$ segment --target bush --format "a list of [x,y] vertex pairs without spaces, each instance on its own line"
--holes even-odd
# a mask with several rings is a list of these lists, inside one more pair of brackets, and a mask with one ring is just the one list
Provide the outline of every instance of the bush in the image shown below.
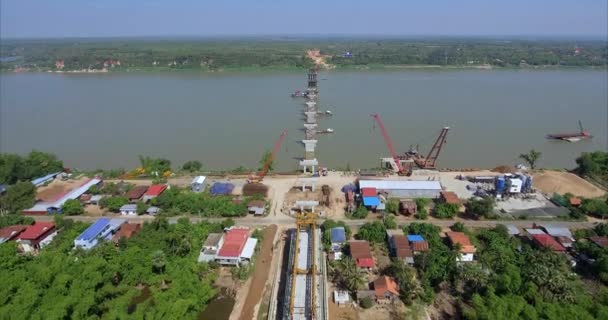
[[486,197],[480,200],[476,199],[470,199],[465,205],[465,212],[469,215],[477,219],[480,217],[492,218],[493,214],[494,206],[494,199],[490,197]]
[[141,200],[136,203],[137,208],[136,209],[138,215],[142,215],[146,213],[146,210],[150,207],[142,201]]
[[430,199],[424,198],[416,198],[415,200],[418,212],[426,212],[426,210],[430,202]]
[[434,215],[438,218],[444,219],[447,218],[453,218],[459,210],[459,206],[457,204],[441,203],[437,205],[436,204],[434,211]]
[[371,308],[374,304],[373,300],[371,298],[367,297],[366,297],[360,300],[360,306],[365,309],[367,309]]
[[64,215],[80,215],[84,213],[84,210],[80,201],[75,199],[68,199],[70,200],[66,200],[62,207],[62,211]]
[[386,229],[397,229],[398,227],[398,226],[395,220],[395,216],[391,215],[387,215],[383,222]]
[[189,161],[183,164],[182,169],[184,171],[193,172],[197,172],[201,171],[202,167],[202,163],[198,161],[194,160],[195,161]]
[[584,199],[580,208],[585,214],[589,215],[593,215],[598,217],[603,218],[608,215],[608,204],[602,200],[596,199]]
[[367,223],[361,227],[358,234],[357,233],[357,238],[362,240],[366,240],[372,243],[383,243],[385,239],[386,235],[386,229],[384,225],[378,221],[371,223]]
[[118,212],[122,206],[128,203],[128,199],[126,197],[118,196],[113,196],[115,197],[110,197],[104,198],[100,200],[100,206],[107,209],[112,212]]
[[369,212],[367,208],[361,205],[353,212],[352,217],[352,218],[359,219],[365,219],[367,216]]
[[388,199],[388,200],[385,205],[385,211],[389,213],[393,213],[396,214],[398,213],[399,205],[399,201],[396,199]]
[[457,232],[463,232],[467,229],[466,228],[462,222],[456,222],[451,226],[451,230]]
[[416,212],[415,217],[416,219],[425,220],[428,218],[428,213],[425,209],[425,211],[417,211],[417,214]]

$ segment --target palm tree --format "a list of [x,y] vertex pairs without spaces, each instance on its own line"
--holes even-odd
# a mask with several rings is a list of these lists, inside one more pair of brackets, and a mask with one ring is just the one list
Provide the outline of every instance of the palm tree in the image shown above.
[[349,257],[343,257],[339,262],[337,267],[338,277],[342,280],[340,281],[345,288],[352,292],[356,291],[365,284],[365,280],[362,275],[359,271],[354,261]]
[[541,157],[542,153],[533,149],[532,149],[526,154],[520,154],[519,157],[528,163],[531,169],[535,169],[537,161]]
[[152,259],[152,266],[154,271],[157,272],[162,273],[164,270],[166,263],[166,258],[164,253],[162,250],[158,250],[154,252],[151,261]]

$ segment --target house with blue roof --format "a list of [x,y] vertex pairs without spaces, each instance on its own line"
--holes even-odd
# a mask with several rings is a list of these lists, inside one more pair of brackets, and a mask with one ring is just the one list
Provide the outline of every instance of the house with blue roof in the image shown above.
[[409,242],[420,242],[425,241],[423,237],[420,235],[409,235],[408,233],[407,238]]
[[117,232],[124,223],[127,221],[123,219],[116,219],[100,218],[88,228],[75,239],[74,242],[75,247],[79,247],[85,250],[91,249],[98,245],[100,241],[110,240],[113,234]]
[[339,252],[343,249],[342,248],[346,243],[346,235],[345,228],[343,227],[335,227],[330,230],[331,251],[335,252]]

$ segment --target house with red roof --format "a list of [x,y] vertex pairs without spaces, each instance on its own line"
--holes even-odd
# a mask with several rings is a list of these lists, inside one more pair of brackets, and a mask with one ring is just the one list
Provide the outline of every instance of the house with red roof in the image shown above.
[[470,262],[474,260],[474,255],[476,251],[475,246],[471,242],[468,236],[462,232],[447,232],[446,234],[452,247],[459,247],[459,251],[460,253],[456,260],[459,262]]
[[143,197],[143,202],[147,202],[153,198],[157,197],[163,192],[167,189],[167,185],[156,184],[151,186],[150,186],[144,194]]
[[57,230],[55,227],[54,223],[48,222],[37,222],[32,225],[27,227],[18,237],[16,241],[23,252],[29,253],[32,252],[36,252],[41,249],[45,246],[49,244],[57,234]]
[[27,226],[25,225],[12,225],[14,226],[10,226],[0,229],[0,244],[6,242],[13,240],[27,228]]
[[532,234],[531,236],[533,241],[537,246],[547,248],[553,251],[558,252],[565,252],[566,248],[563,246],[550,235],[546,234]]
[[368,241],[362,240],[353,240],[348,242],[349,246],[349,250],[351,258],[355,261],[357,267],[364,269],[372,269],[375,265],[374,261]]
[[379,304],[383,304],[391,302],[395,299],[399,297],[399,288],[395,280],[391,277],[385,276],[381,276],[373,282],[375,296],[376,300]]
[[224,233],[221,247],[219,249],[215,258],[216,262],[223,265],[239,265],[243,263],[247,263],[251,260],[254,253],[257,242],[257,239],[249,237],[249,229],[245,228],[233,227]]

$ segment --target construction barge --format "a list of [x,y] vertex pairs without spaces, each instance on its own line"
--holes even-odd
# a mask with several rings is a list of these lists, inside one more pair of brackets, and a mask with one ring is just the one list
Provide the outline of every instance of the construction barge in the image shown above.
[[578,122],[579,126],[579,132],[577,133],[567,133],[549,134],[545,137],[548,139],[553,140],[558,140],[570,142],[577,142],[579,141],[593,138],[593,136],[587,131],[583,128],[581,121]]

